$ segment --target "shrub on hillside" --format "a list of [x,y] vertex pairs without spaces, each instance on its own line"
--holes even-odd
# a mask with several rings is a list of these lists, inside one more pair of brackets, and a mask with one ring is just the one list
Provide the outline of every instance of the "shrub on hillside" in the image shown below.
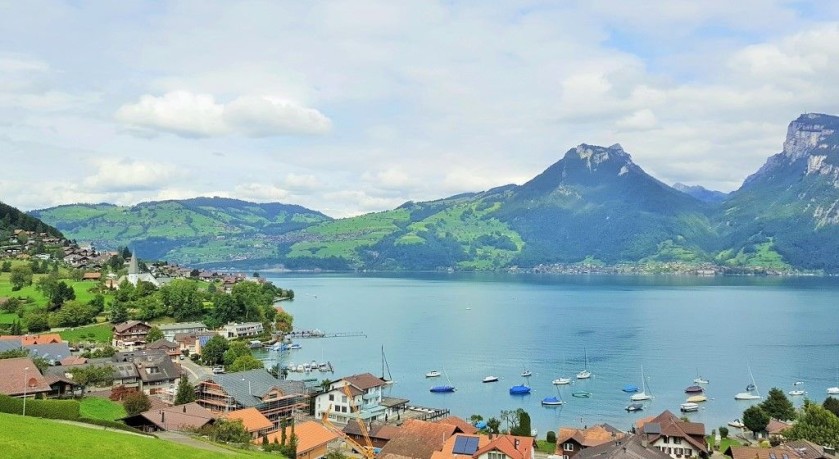
[[[35,400],[26,400],[26,415],[29,416],[54,419],[77,420],[80,418],[80,405],[78,401],[72,400]],[[23,410],[23,400],[5,395],[0,395],[0,412],[15,414],[22,414]]]

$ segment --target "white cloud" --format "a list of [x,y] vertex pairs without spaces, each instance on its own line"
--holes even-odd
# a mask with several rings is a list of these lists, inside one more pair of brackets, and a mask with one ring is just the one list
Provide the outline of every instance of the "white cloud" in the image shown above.
[[240,199],[258,202],[279,202],[286,201],[290,194],[287,190],[281,188],[275,185],[255,183],[236,185],[233,191],[233,195]]
[[657,123],[657,118],[651,109],[643,109],[634,112],[630,115],[620,119],[614,124],[621,130],[633,130],[640,131],[649,130],[655,127]]
[[96,160],[97,169],[94,174],[86,177],[82,182],[86,189],[99,192],[121,192],[152,190],[169,186],[174,179],[185,176],[172,165],[138,161],[125,159],[119,160],[113,159]]
[[283,180],[282,183],[286,188],[299,192],[308,191],[313,191],[323,187],[323,183],[315,176],[310,174],[302,174],[288,173]]
[[137,103],[124,105],[116,113],[116,119],[130,126],[164,131],[187,137],[213,137],[233,134],[254,137],[268,137],[293,134],[323,134],[331,128],[331,121],[317,110],[299,106],[291,102],[267,97],[242,96],[226,104],[217,103],[211,94],[196,94],[186,91],[172,91],[161,96],[143,95]]

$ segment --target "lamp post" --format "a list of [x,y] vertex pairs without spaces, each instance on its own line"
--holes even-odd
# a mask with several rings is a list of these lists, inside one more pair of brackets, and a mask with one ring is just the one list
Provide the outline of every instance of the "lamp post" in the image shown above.
[[29,369],[29,367],[25,367],[24,370],[24,382],[23,403],[23,410],[22,415],[25,416],[26,412],[26,392],[28,384],[28,377],[27,373]]

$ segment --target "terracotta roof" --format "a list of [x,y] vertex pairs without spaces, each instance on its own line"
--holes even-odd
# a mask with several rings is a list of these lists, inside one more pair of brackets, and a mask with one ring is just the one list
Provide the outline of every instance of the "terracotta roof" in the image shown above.
[[225,415],[225,418],[232,420],[238,419],[242,421],[243,425],[248,432],[256,432],[260,430],[269,429],[273,427],[273,423],[255,408],[251,407],[230,412]]
[[342,378],[342,380],[363,391],[371,388],[384,386],[386,384],[381,379],[369,373],[363,373]]
[[771,435],[778,435],[784,430],[791,427],[791,424],[781,421],[775,419],[771,419],[767,426],[765,430]]
[[480,434],[478,435],[454,435],[447,440],[444,444],[441,451],[437,451],[432,455],[432,459],[460,459],[471,458],[473,455],[459,454],[454,454],[454,446],[458,438],[469,437],[477,438],[478,442],[476,451],[489,444],[490,440],[488,436]]
[[704,424],[700,423],[686,422],[675,416],[672,412],[666,410],[642,426],[642,434],[648,425],[653,424],[658,424],[660,428],[656,433],[647,434],[649,442],[655,442],[660,436],[684,438],[690,444],[701,452],[707,452],[707,444],[704,438],[705,434]]
[[735,459],[781,459],[785,457],[792,459],[809,459],[830,458],[830,455],[825,455],[822,448],[812,444],[804,445],[799,448],[793,447],[788,443],[777,447],[768,448],[745,446],[733,446],[727,449],[725,453]]
[[113,330],[118,333],[123,333],[133,327],[137,325],[142,325],[148,328],[152,328],[149,325],[141,321],[132,320],[130,321],[124,322],[113,326]]
[[525,437],[509,435],[501,435],[491,440],[487,445],[478,449],[473,455],[473,457],[478,457],[489,451],[498,451],[513,459],[530,459],[535,445],[535,439],[531,437]]
[[832,458],[836,456],[824,452],[824,447],[811,442],[807,440],[788,441],[785,445],[796,450],[803,459],[811,459]]
[[[295,425],[294,429],[294,433],[297,437],[297,452],[298,456],[302,455],[307,452],[321,446],[340,438],[338,434],[330,431],[318,422],[312,421],[306,421]],[[278,431],[267,435],[268,442],[273,443],[275,439],[280,442],[282,438],[282,432]],[[286,427],[286,435],[290,437],[291,433],[290,427]],[[254,441],[254,443],[261,444],[261,438]]]
[[87,363],[88,359],[80,356],[68,356],[61,360],[60,363],[63,366],[67,366],[78,365]]
[[[392,425],[379,423],[380,422],[371,422],[368,428],[368,436],[372,439],[384,440],[387,441],[394,437],[399,432],[400,428]],[[358,422],[348,422],[346,426],[344,427],[343,432],[349,435],[356,436],[361,436],[362,434]]]
[[97,272],[88,272],[83,274],[83,280],[97,280],[101,279],[101,273]]
[[582,429],[561,427],[557,435],[557,448],[560,449],[562,444],[571,440],[586,448],[596,446],[617,439],[624,437],[624,433],[606,424],[601,424]]
[[455,416],[451,416],[441,420],[437,422],[440,423],[454,425],[460,433],[468,434],[471,435],[477,433],[478,429],[463,419],[459,417]]
[[642,441],[642,436],[635,435],[630,437],[612,442],[608,442],[594,447],[584,449],[574,456],[575,459],[649,459],[668,459],[672,457],[658,448],[648,444],[645,446]]
[[4,335],[0,336],[0,340],[19,340],[23,346],[62,343],[63,341],[59,334],[55,333],[50,334],[32,335],[23,335],[19,336],[13,335]]
[[42,392],[49,392],[51,389],[33,361],[27,357],[22,358],[0,359],[0,375],[4,375],[0,380],[0,393],[13,396],[17,395],[21,395],[25,392],[28,394]]
[[383,447],[379,456],[382,459],[394,459],[400,457],[423,459],[430,459],[435,451],[440,451],[445,441],[455,433],[456,427],[452,425],[409,419],[404,422],[400,429],[387,444]]

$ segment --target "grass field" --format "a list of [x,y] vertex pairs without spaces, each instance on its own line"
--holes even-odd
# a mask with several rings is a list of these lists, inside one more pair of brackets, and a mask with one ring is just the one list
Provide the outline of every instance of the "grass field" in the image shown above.
[[124,408],[121,404],[105,398],[95,397],[88,397],[81,400],[80,407],[80,412],[82,417],[107,420],[115,420],[126,416],[126,412]]
[[55,421],[0,413],[0,430],[3,434],[0,438],[0,450],[3,458],[13,459],[20,458],[64,458],[69,459],[98,457],[102,458],[141,459],[160,457],[176,457],[180,459],[202,459],[220,457],[278,457],[259,452],[231,449],[225,454],[195,448],[159,439],[59,423]]
[[[62,331],[59,334],[63,340],[70,342],[76,342],[93,340],[93,341],[105,343],[110,343],[112,335],[111,324],[109,323],[100,324],[91,326],[79,327]],[[94,338],[90,338],[91,334],[93,334]]]
[[16,313],[0,313],[0,324],[11,324],[15,321],[20,319],[17,315]]

